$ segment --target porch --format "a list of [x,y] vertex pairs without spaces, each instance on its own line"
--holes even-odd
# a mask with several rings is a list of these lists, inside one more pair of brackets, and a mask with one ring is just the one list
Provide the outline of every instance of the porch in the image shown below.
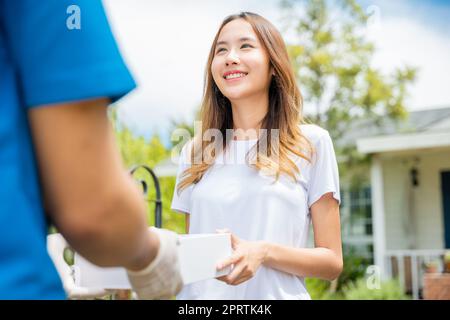
[[450,248],[450,183],[450,131],[429,131],[389,135],[359,139],[357,143],[358,151],[372,155],[371,174],[372,216],[374,247],[374,260],[380,271],[382,278],[398,278],[404,289],[416,299],[422,298],[423,282],[426,265],[434,261],[443,261],[445,248]]

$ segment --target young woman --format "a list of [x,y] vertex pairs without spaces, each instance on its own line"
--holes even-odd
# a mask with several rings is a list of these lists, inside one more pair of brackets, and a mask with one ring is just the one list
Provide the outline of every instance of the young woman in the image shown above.
[[[340,232],[339,209],[339,181],[336,159],[331,139],[327,131],[317,126],[304,124],[302,116],[302,100],[282,37],[273,25],[262,17],[253,13],[245,12],[225,18],[211,46],[206,72],[204,96],[202,106],[202,132],[212,131],[219,134],[213,139],[198,135],[182,149],[178,176],[172,205],[172,209],[186,214],[187,233],[231,232],[232,236],[233,255],[218,265],[218,269],[233,265],[232,273],[221,278],[203,281],[185,286],[178,299],[311,299],[304,285],[304,277],[315,277],[332,280],[340,274],[343,265]],[[312,219],[315,247],[306,249],[309,227]],[[229,130],[233,128],[231,140]]]

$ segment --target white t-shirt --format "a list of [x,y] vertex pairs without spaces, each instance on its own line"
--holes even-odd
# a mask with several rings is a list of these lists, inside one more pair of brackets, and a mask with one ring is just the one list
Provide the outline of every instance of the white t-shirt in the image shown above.
[[[338,168],[331,139],[327,131],[315,125],[301,125],[302,132],[314,146],[315,152],[311,163],[297,156],[296,162],[300,170],[299,180],[296,184],[291,178],[283,175],[273,184],[274,179],[264,175],[245,163],[245,155],[257,140],[232,140],[226,153],[222,153],[197,184],[189,186],[178,195],[175,189],[171,209],[191,214],[189,233],[214,233],[218,229],[226,228],[242,239],[252,241],[262,240],[286,246],[301,248],[306,247],[311,218],[309,209],[313,203],[326,193],[332,192],[335,199],[340,202]],[[215,279],[206,280],[186,285],[176,298],[179,299],[311,299],[304,285],[304,278],[261,265],[253,278],[237,286],[232,286]],[[186,144],[181,153],[177,179],[177,186],[180,179],[180,175],[189,165],[189,153],[188,149],[191,144]]]

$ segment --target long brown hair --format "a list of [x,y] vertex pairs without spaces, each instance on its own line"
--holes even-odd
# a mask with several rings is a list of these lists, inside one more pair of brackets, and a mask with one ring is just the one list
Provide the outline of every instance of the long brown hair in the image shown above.
[[[198,183],[212,164],[214,159],[217,155],[213,152],[209,154],[202,153],[213,142],[221,148],[226,148],[227,129],[232,129],[233,125],[231,103],[220,91],[213,79],[211,68],[219,35],[224,26],[235,19],[243,19],[251,25],[259,40],[268,54],[270,63],[274,73],[272,77],[269,89],[269,109],[261,124],[261,128],[267,129],[265,138],[266,148],[264,153],[259,151],[262,141],[261,136],[255,147],[258,151],[253,166],[258,170],[268,170],[274,173],[277,180],[283,172],[297,181],[296,176],[299,172],[298,165],[289,157],[292,153],[310,162],[311,153],[305,153],[305,149],[312,151],[311,144],[301,132],[299,124],[304,122],[302,115],[302,96],[297,86],[295,77],[284,42],[280,33],[269,21],[259,15],[249,12],[242,12],[238,14],[231,15],[224,19],[213,41],[206,66],[204,82],[204,91],[201,109],[201,120],[202,132],[212,129],[218,129],[222,133],[223,141],[205,141],[200,135],[193,138],[193,146],[190,151],[191,166],[183,172],[178,188],[179,192],[190,185]],[[278,139],[272,139],[272,129],[278,129]]]

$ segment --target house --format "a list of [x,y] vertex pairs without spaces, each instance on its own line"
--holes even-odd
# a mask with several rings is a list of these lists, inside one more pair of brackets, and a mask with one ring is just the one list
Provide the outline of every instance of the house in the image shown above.
[[419,298],[422,286],[424,266],[427,262],[434,261],[444,254],[444,250],[450,247],[450,107],[444,108],[411,112],[407,120],[400,123],[388,122],[380,127],[366,124],[362,124],[356,140],[358,151],[371,156],[371,168],[370,172],[374,255],[374,263],[378,266],[382,276],[386,278],[398,276],[405,288],[410,290],[414,298]]

